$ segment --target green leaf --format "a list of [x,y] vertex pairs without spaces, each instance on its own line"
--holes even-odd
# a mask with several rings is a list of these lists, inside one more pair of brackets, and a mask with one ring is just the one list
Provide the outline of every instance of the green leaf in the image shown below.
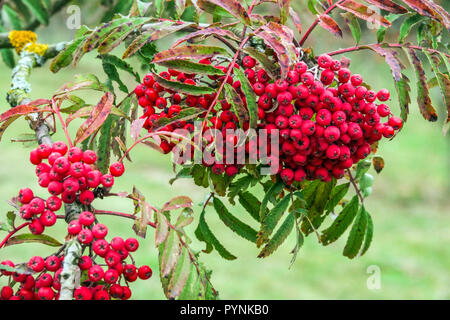
[[283,223],[276,232],[263,249],[258,256],[260,258],[264,258],[268,256],[274,252],[286,239],[291,232],[294,226],[295,218],[292,212],[287,215],[287,216]]
[[277,181],[275,184],[271,185],[270,189],[267,191],[261,203],[259,214],[260,218],[260,221],[263,221],[265,219],[267,212],[267,206],[270,199],[274,196],[276,196],[281,193],[285,185],[282,181]]
[[184,287],[179,296],[179,300],[194,300],[198,299],[199,292],[200,286],[196,284],[200,284],[200,279],[196,270],[196,268],[194,264],[190,264],[190,268],[189,275],[184,286]]
[[[380,43],[384,41],[385,36],[387,28],[388,27],[381,26],[378,28],[377,35],[377,42]],[[388,21],[392,23],[393,22],[400,17],[404,16],[402,15],[400,15],[391,13],[391,14],[385,16],[385,17]]]
[[223,246],[217,239],[211,231],[205,220],[205,210],[203,210],[200,216],[199,221],[198,229],[199,229],[202,235],[203,239],[199,239],[199,240],[204,241],[208,244],[212,245],[223,258],[229,260],[233,260],[237,258],[237,257],[232,254],[226,249]]
[[41,0],[22,0],[25,5],[26,5],[36,18],[41,24],[48,25],[49,21],[49,16],[47,11],[44,5]]
[[101,56],[101,59],[106,62],[113,65],[119,69],[124,71],[128,73],[133,76],[136,81],[136,82],[140,83],[141,82],[141,78],[139,74],[135,71],[134,70],[132,66],[128,63],[114,55],[105,54]]
[[156,74],[153,74],[155,81],[163,87],[169,89],[173,90],[179,93],[189,94],[193,95],[197,95],[212,94],[216,91],[212,88],[204,86],[194,85],[185,84],[180,82],[167,80]]
[[276,204],[274,208],[266,215],[262,221],[260,230],[258,233],[257,246],[260,247],[263,243],[267,241],[278,223],[284,213],[287,209],[289,205],[290,199],[290,194],[288,194]]
[[181,60],[198,59],[207,58],[218,55],[229,56],[229,54],[227,50],[221,47],[214,46],[196,45],[188,45],[184,46],[173,48],[158,53],[154,56],[153,63],[160,63],[164,61],[175,60]]
[[189,276],[190,270],[190,264],[191,262],[189,257],[188,250],[183,246],[181,255],[178,260],[174,271],[172,276],[171,276],[166,295],[169,299],[174,299],[180,295],[186,283]]
[[360,249],[363,242],[367,227],[367,215],[365,211],[364,206],[362,205],[355,219],[355,221],[351,230],[345,246],[343,251],[343,255],[349,257],[347,258],[353,259],[358,253]]
[[256,95],[254,91],[250,82],[243,71],[237,68],[233,71],[241,84],[241,89],[246,99],[246,105],[248,110],[249,118],[249,128],[256,128],[258,119],[258,107],[256,103]]
[[241,221],[231,214],[222,202],[218,198],[214,198],[213,203],[215,209],[218,214],[220,219],[224,222],[224,224],[237,234],[243,238],[251,242],[256,242],[257,232],[251,227]]
[[191,167],[190,174],[193,178],[196,185],[206,188],[209,186],[209,182],[208,178],[209,172],[206,167],[205,167],[201,165],[197,164]]
[[344,16],[344,20],[350,29],[351,33],[356,42],[356,44],[359,44],[361,37],[361,28],[358,20],[352,13],[348,12],[340,15]]
[[226,74],[223,71],[210,65],[202,64],[185,60],[167,60],[160,62],[156,63],[167,68],[190,74],[193,73],[197,74],[212,75],[217,75],[222,76]]
[[235,204],[234,199],[239,193],[244,191],[248,189],[253,180],[254,180],[252,176],[248,175],[246,175],[232,182],[229,188],[228,192],[228,196],[230,203],[234,205]]
[[296,230],[296,244],[292,252],[293,256],[291,260],[289,268],[291,268],[297,258],[298,252],[303,245],[304,243],[304,237],[298,225],[295,226]]
[[23,234],[12,237],[6,242],[5,247],[24,243],[39,243],[50,246],[54,247],[58,247],[62,246],[62,243],[61,243],[52,237],[47,235],[42,234],[38,235],[30,234]]
[[50,65],[50,69],[53,73],[57,73],[58,71],[67,66],[72,62],[74,53],[86,38],[87,37],[81,37],[74,40],[63,50],[51,61]]
[[119,88],[122,92],[127,93],[128,93],[128,89],[121,79],[116,67],[112,64],[108,63],[104,60],[102,60],[102,66],[105,73],[108,77],[109,80],[112,81],[116,82],[119,86]]
[[360,256],[364,255],[364,254],[368,249],[370,246],[373,236],[373,228],[374,228],[372,219],[370,215],[362,205],[362,208],[364,211],[367,218],[367,228],[365,232],[365,237],[363,246],[360,253]]
[[401,77],[400,81],[395,81],[394,84],[396,89],[400,107],[401,111],[401,117],[404,123],[405,122],[406,122],[409,112],[409,105],[411,101],[410,97],[410,93],[411,89],[409,85],[409,79],[402,72]]
[[114,123],[114,117],[110,115],[106,120],[102,126],[100,130],[100,136],[98,141],[97,152],[97,169],[101,171],[105,175],[108,171],[110,163],[111,149],[111,137],[112,127]]
[[228,176],[229,175],[219,175],[215,174],[211,171],[209,175],[210,181],[210,185],[212,189],[217,195],[221,196],[225,196],[228,188],[233,178]]
[[361,189],[365,189],[371,187],[373,184],[373,180],[374,180],[373,176],[368,173],[366,173],[361,177],[360,182],[360,187]]
[[249,114],[247,109],[246,108],[242,99],[236,91],[230,84],[226,83],[224,87],[227,99],[231,104],[233,108],[234,112],[238,118],[240,128],[243,128],[245,122],[249,121]]
[[356,173],[355,178],[356,180],[361,178],[370,168],[370,167],[372,164],[372,162],[368,160],[362,160],[358,162],[356,169]]
[[424,17],[418,14],[412,14],[414,15],[409,15],[403,22],[400,28],[398,41],[399,43],[403,43],[404,39],[408,36],[414,26],[419,22],[424,19]]
[[170,230],[167,219],[160,211],[157,211],[156,214],[157,222],[155,230],[155,245],[158,246],[164,242],[167,238],[169,234]]
[[181,253],[180,239],[179,238],[177,232],[173,231],[168,233],[169,234],[164,243],[164,249],[162,255],[160,255],[160,272],[161,278],[167,279],[175,267]]
[[334,209],[347,193],[349,189],[350,185],[350,182],[336,186],[332,191],[331,194],[326,206],[326,211],[329,212],[333,211]]
[[245,48],[244,47],[243,51],[248,54],[260,63],[272,79],[277,79],[279,75],[280,70],[279,65],[275,62],[269,59],[269,57],[264,53],[263,53],[252,47],[249,46]]
[[186,121],[194,119],[199,115],[205,112],[205,110],[194,107],[190,107],[186,108],[183,108],[178,115],[174,116],[171,118],[160,118],[154,122],[152,127],[152,131],[157,131],[162,128],[170,124],[172,124],[179,121]]
[[220,13],[217,9],[218,6],[233,16],[241,20],[241,22],[247,25],[251,25],[251,21],[249,16],[246,10],[239,1],[231,0],[198,0],[197,5],[203,10],[207,12],[215,14]]
[[177,173],[175,177],[169,180],[169,184],[171,184],[171,185],[177,180],[181,178],[191,178],[190,172],[191,168],[189,167],[184,167]]
[[359,199],[356,194],[352,199],[344,208],[338,216],[333,222],[331,226],[323,231],[321,237],[321,241],[323,245],[327,245],[337,240],[345,231],[349,227],[356,215],[358,211],[359,205]]
[[246,191],[247,192],[240,192],[238,195],[238,200],[239,202],[246,210],[251,216],[252,218],[258,222],[260,222],[260,220],[259,211],[261,206],[261,202],[251,193]]
[[147,18],[135,18],[130,21],[122,24],[105,38],[98,46],[98,52],[103,55],[111,51],[122,43],[128,36],[147,22],[150,20]]

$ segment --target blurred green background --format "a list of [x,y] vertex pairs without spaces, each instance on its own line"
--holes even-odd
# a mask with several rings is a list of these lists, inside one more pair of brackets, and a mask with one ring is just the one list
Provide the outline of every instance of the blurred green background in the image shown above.
[[[346,237],[327,247],[322,247],[313,234],[307,240],[292,268],[288,269],[295,240],[294,233],[275,254],[263,260],[256,258],[258,251],[252,244],[239,238],[224,226],[212,209],[208,208],[206,220],[218,238],[239,259],[232,261],[223,260],[214,250],[210,255],[201,255],[201,261],[213,271],[211,280],[223,299],[450,299],[450,216],[450,175],[449,138],[442,135],[441,123],[427,123],[418,112],[413,92],[410,116],[406,126],[393,141],[383,141],[378,151],[386,161],[386,168],[378,175],[372,170],[375,180],[372,195],[366,200],[366,207],[373,217],[375,228],[372,246],[365,256],[352,260],[341,256]],[[172,187],[167,181],[174,176],[170,158],[140,145],[132,154],[132,163],[127,164],[126,174],[117,181],[114,191],[131,191],[133,184],[144,193],[152,204],[159,206],[176,195],[188,195],[194,200],[196,217],[200,214],[199,204],[209,192],[186,180],[178,180]],[[2,221],[9,208],[6,201],[17,194],[19,189],[27,185],[39,191],[33,167],[28,161],[29,150],[20,143],[11,143],[11,139],[19,138],[22,133],[32,133],[24,121],[17,121],[8,130],[0,143],[0,216]],[[83,60],[75,70],[70,67],[55,75],[48,70],[48,65],[33,71],[31,79],[33,98],[48,98],[63,84],[72,80],[74,73],[94,73],[105,79],[100,62],[93,53]],[[346,56],[352,58],[351,70],[355,73],[360,73],[373,88],[389,88],[392,93],[390,105],[393,113],[400,114],[389,69],[380,58],[367,51]],[[149,264],[154,270],[154,277],[146,281],[132,283],[133,299],[164,299],[157,272],[157,251],[153,243],[153,229],[149,231],[146,239],[140,239],[141,248],[135,256],[138,264]],[[354,44],[350,36],[346,35],[343,40],[337,39],[318,27],[307,44],[317,53],[331,51]],[[0,260],[8,258],[20,263],[37,254],[48,255],[54,250],[37,244],[11,246],[0,251]],[[67,16],[63,13],[47,27],[39,30],[40,42],[53,42],[71,39],[73,32],[64,28]],[[131,221],[113,217],[100,217],[100,221],[110,226],[110,233],[128,237],[133,236]],[[123,199],[108,200],[94,202],[95,207],[132,213],[132,204]],[[9,87],[11,70],[0,64],[0,95],[2,112],[9,107],[5,99]],[[379,268],[381,288],[374,289],[367,285],[373,268]],[[442,120],[444,109],[439,90],[435,87],[431,91]],[[50,229],[50,234],[62,240],[65,233],[65,224],[59,220],[57,227]],[[238,206],[231,208],[233,214],[252,225],[243,208]],[[367,43],[376,42],[373,29],[361,41]],[[89,24],[96,20],[90,15],[84,16],[82,10],[82,23]],[[171,43],[167,41],[158,43],[159,48],[164,49]],[[130,90],[136,84],[124,75]],[[195,240],[193,247],[200,250],[204,246]],[[414,75],[407,73],[410,78],[414,92]],[[74,133],[79,122],[74,121],[71,128]],[[302,22],[307,26],[311,15]],[[59,133],[54,138],[63,140],[63,136]],[[91,96],[93,103],[100,96]],[[188,231],[193,238],[193,227]],[[0,285],[4,284],[4,279],[0,278]]]

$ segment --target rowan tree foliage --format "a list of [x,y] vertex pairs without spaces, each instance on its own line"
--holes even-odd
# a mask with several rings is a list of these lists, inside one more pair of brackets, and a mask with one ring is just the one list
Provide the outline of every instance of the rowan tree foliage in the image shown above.
[[[238,259],[239,253],[229,251],[209,223],[205,208],[212,205],[222,222],[244,240],[254,243],[261,259],[269,256],[282,245],[292,245],[291,265],[308,237],[326,247],[348,232],[343,255],[351,259],[366,253],[372,241],[374,225],[363,200],[371,194],[373,178],[368,172],[371,165],[380,174],[385,162],[377,152],[378,143],[388,143],[406,125],[410,106],[418,108],[426,121],[438,121],[435,103],[430,97],[430,88],[440,87],[447,116],[442,122],[444,135],[449,127],[449,15],[438,1],[426,0],[307,0],[303,1],[277,0],[213,0],[99,1],[104,10],[96,27],[80,26],[73,40],[54,44],[41,44],[33,31],[42,25],[47,25],[55,14],[74,3],[60,0],[1,1],[0,48],[4,63],[11,68],[12,85],[7,98],[10,108],[0,115],[0,137],[15,120],[27,121],[34,132],[36,146],[30,153],[30,162],[36,166],[36,177],[42,190],[32,190],[24,186],[9,202],[13,209],[1,218],[0,229],[4,235],[0,247],[37,242],[55,247],[57,251],[50,257],[34,257],[22,263],[2,259],[0,277],[9,277],[8,285],[2,288],[1,299],[129,299],[133,281],[151,277],[152,269],[147,266],[136,266],[132,255],[139,254],[137,241],[107,234],[109,228],[100,222],[103,214],[134,220],[132,226],[137,235],[145,238],[148,226],[155,229],[155,244],[159,258],[159,277],[167,299],[218,299],[218,292],[211,283],[211,272],[199,261],[203,254],[217,254],[228,260]],[[195,212],[189,195],[181,195],[169,200],[160,208],[153,206],[144,192],[131,185],[129,193],[114,189],[114,180],[125,174],[135,146],[141,144],[166,154],[176,173],[170,184],[179,179],[191,179],[208,193],[200,212]],[[33,68],[46,65],[53,74],[71,65],[75,67],[88,54],[95,55],[105,74],[77,74],[49,98],[32,93],[28,79]],[[351,71],[351,53],[365,50],[368,60],[381,55],[391,70],[396,92],[371,87],[370,81]],[[336,49],[331,52],[318,52],[307,44],[317,26],[328,30]],[[134,202],[134,213],[97,210],[97,203],[107,203],[110,196]],[[58,240],[47,232],[58,218],[67,221],[67,238]],[[411,102],[411,82],[405,74],[407,68],[415,71],[418,102]],[[250,226],[232,212],[239,205],[255,220]],[[354,37],[355,46],[341,49],[339,39],[347,31]],[[67,128],[78,118],[85,119],[72,138]],[[174,41],[161,51],[157,49],[156,42],[170,36]],[[67,141],[53,142],[51,136],[58,130],[64,132]],[[198,252],[190,248],[193,241],[205,242],[205,249]],[[363,32],[374,38],[372,43],[361,43]],[[184,228],[196,224],[195,235],[188,235]],[[293,231],[296,236],[296,243],[284,243]],[[78,94],[82,90],[96,101],[87,101]],[[308,15],[314,19],[309,27],[302,22]],[[137,82],[132,89],[126,85],[131,79]]]

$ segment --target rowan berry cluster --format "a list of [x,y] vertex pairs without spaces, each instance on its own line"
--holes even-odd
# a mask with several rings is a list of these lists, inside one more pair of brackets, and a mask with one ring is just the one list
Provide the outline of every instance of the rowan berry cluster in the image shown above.
[[[97,154],[90,150],[83,151],[77,147],[68,147],[64,142],[55,142],[51,146],[43,144],[30,152],[30,162],[35,165],[39,185],[49,192],[50,196],[45,199],[36,196],[30,188],[21,189],[17,198],[20,205],[20,217],[28,222],[29,229],[32,234],[39,235],[43,233],[45,228],[53,226],[57,220],[56,212],[61,209],[63,203],[68,204],[77,203],[81,208],[89,209],[101,186],[108,189],[114,185],[114,177],[120,177],[124,172],[124,166],[120,161],[111,165],[107,174],[103,174],[96,168]],[[81,285],[73,292],[76,300],[106,300],[112,298],[127,300],[132,295],[128,284],[139,279],[149,279],[153,273],[149,265],[136,268],[131,253],[138,249],[139,243],[134,237],[125,240],[120,237],[114,237],[109,242],[105,240],[108,230],[106,226],[98,222],[93,212],[87,210],[80,213],[77,218],[68,224],[68,234],[76,239],[89,254],[79,258],[78,265],[83,273]],[[0,299],[25,300],[40,299],[47,300],[58,299],[61,288],[60,276],[63,269],[64,254],[61,249],[61,253],[47,257],[36,256],[30,259],[24,273],[12,272],[1,270],[2,275],[11,277],[14,282],[20,284],[15,293],[12,286],[4,286],[1,290]],[[7,260],[0,263],[12,268],[16,267],[12,261]],[[125,261],[131,259],[131,264]],[[102,266],[107,266],[106,272]],[[123,279],[126,285],[121,285]]]
[[[392,138],[402,126],[402,120],[391,113],[389,106],[384,103],[391,97],[387,88],[376,92],[368,88],[361,75],[351,73],[349,69],[342,67],[340,62],[327,55],[323,55],[317,58],[317,65],[311,68],[302,60],[289,69],[286,79],[271,79],[267,72],[250,55],[243,58],[242,65],[258,99],[258,129],[265,129],[269,134],[279,130],[279,150],[271,150],[269,140],[264,150],[268,152],[268,163],[275,161],[281,164],[272,174],[279,174],[285,183],[290,184],[296,181],[319,179],[325,181],[343,177],[344,171],[371,153],[371,145],[383,138]],[[143,83],[136,87],[135,92],[144,111],[142,118],[147,119],[144,127],[150,131],[155,121],[161,118],[174,118],[182,109],[181,105],[207,109],[216,96],[212,95],[193,96],[189,95],[184,96],[169,89],[163,88],[150,73],[144,79]],[[208,124],[205,129],[217,129],[222,131],[225,143],[229,144],[238,149],[238,136],[226,134],[226,129],[236,129],[239,125],[238,116],[231,110],[231,104],[225,99],[220,101],[221,110],[212,109]],[[212,167],[212,171],[217,174],[225,173],[231,176],[237,174],[242,166],[225,161],[217,163],[203,159],[203,164]],[[165,79],[198,86],[196,74],[186,74],[170,69],[159,74]],[[160,129],[169,132],[181,127],[192,132],[194,128],[192,122],[179,120]],[[230,76],[226,80],[236,91],[246,106],[246,98],[239,81]],[[241,146],[247,154],[255,155],[260,159],[260,146],[250,141]],[[168,154],[176,143],[163,140],[160,146]],[[224,80],[224,76],[207,76],[219,84]],[[211,64],[212,59],[202,59],[198,63]],[[215,65],[226,74],[229,70],[223,66]],[[247,130],[249,126],[248,122],[244,122],[242,130]],[[199,118],[207,116],[205,111]]]

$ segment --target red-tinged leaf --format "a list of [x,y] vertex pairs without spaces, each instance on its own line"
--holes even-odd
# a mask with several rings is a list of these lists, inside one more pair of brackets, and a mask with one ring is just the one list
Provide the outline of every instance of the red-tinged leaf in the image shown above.
[[272,48],[275,52],[277,56],[281,71],[281,77],[283,80],[286,76],[289,68],[296,60],[296,56],[295,47],[293,43],[293,31],[285,26],[282,26],[278,24],[273,22],[269,22],[266,26],[261,27],[261,31],[256,32],[255,34],[263,39],[266,44]]
[[240,41],[240,39],[232,32],[228,30],[223,29],[219,27],[210,27],[212,28],[207,28],[197,31],[190,33],[187,35],[179,39],[174,43],[172,44],[172,48],[173,48],[177,46],[186,41],[188,41],[194,38],[199,37],[205,38],[207,37],[216,35],[231,39],[233,40]]
[[179,209],[184,208],[192,207],[193,203],[192,199],[186,196],[178,196],[174,198],[173,198],[164,204],[161,210],[161,212],[167,211],[171,211]]
[[202,9],[207,8],[204,6],[208,6],[208,3],[211,4],[218,6],[222,8],[235,17],[241,20],[244,24],[251,25],[251,22],[248,14],[244,7],[241,5],[241,1],[235,0],[198,0],[197,2],[198,6]]
[[50,246],[54,247],[58,247],[62,246],[62,243],[61,243],[57,240],[47,235],[41,234],[42,235],[26,234],[23,234],[12,237],[6,242],[5,247],[24,243],[39,243]]
[[174,48],[164,51],[160,52],[154,56],[153,62],[156,63],[169,60],[188,59],[197,59],[208,58],[217,55],[222,55],[229,56],[228,52],[224,48],[212,46],[196,45],[188,45],[186,46],[178,47]]
[[450,14],[443,8],[434,2],[430,0],[424,0],[424,2],[428,4],[430,8],[431,8],[440,16],[440,20],[438,17],[438,21],[440,21],[447,29],[448,31],[450,28]]
[[367,2],[387,11],[398,14],[403,14],[408,12],[408,10],[404,7],[390,0],[364,0]]
[[152,74],[156,82],[163,87],[169,89],[173,90],[180,93],[195,95],[212,94],[216,91],[212,88],[207,86],[203,86],[186,84],[181,82],[173,81],[168,80],[156,74]]
[[169,227],[167,219],[161,212],[157,211],[155,214],[157,218],[157,223],[155,233],[155,245],[158,246],[165,241],[169,233]]
[[19,118],[20,118],[20,115],[16,115],[11,117],[2,124],[0,128],[0,142],[1,140],[3,135],[6,130],[13,122]]
[[[67,126],[75,119],[80,118],[84,118],[89,117],[92,113],[94,106],[87,106],[79,109],[74,113],[69,115],[66,119],[66,126]],[[113,107],[112,106],[111,113],[111,114],[116,115],[120,117],[129,119],[129,118],[124,112],[117,108]]]
[[0,115],[0,123],[9,119],[12,117],[17,116],[25,115],[33,113],[53,112],[53,110],[49,108],[40,108],[36,106],[25,105],[21,105],[16,107],[12,108]]
[[408,117],[409,111],[409,104],[411,103],[410,94],[411,88],[410,90],[409,82],[410,82],[407,76],[405,76],[402,72],[400,81],[395,81],[395,86],[397,93],[401,111],[401,117],[404,123],[406,122]]
[[75,145],[83,141],[100,128],[100,127],[104,122],[109,115],[111,111],[114,101],[114,97],[112,93],[107,92],[101,99],[99,103],[95,106],[91,114],[87,120],[81,125],[77,132],[76,137],[74,141],[74,145]]
[[437,114],[435,109],[432,104],[431,99],[429,95],[429,90],[427,82],[427,78],[424,69],[420,60],[413,49],[407,49],[412,64],[415,68],[417,81],[417,102],[421,113],[426,120],[433,122],[437,121]]
[[324,14],[320,16],[319,25],[330,32],[334,35],[338,37],[342,37],[343,36],[342,31],[334,19],[329,16],[329,15]]
[[146,118],[139,118],[132,122],[130,128],[130,136],[133,141],[139,140],[138,139],[141,133],[143,127],[146,121]]
[[365,47],[370,49],[374,51],[378,54],[384,57],[386,62],[390,67],[395,81],[400,81],[401,77],[402,77],[401,72],[404,67],[403,65],[396,56],[397,52],[383,48],[382,45],[378,44],[373,44],[375,45],[365,46]]
[[372,158],[373,166],[376,172],[379,173],[382,171],[385,165],[384,159],[383,158],[379,156],[376,156]]
[[445,16],[443,17],[433,9],[433,7],[437,9],[442,13],[446,11],[443,8],[439,7],[435,4],[431,4],[432,1],[426,0],[403,0],[408,6],[421,15],[426,16],[438,21],[442,21],[443,19],[447,19],[447,23],[446,27],[448,28],[448,13],[443,15]]
[[291,7],[290,9],[289,7],[289,13],[292,20],[296,28],[299,33],[302,33],[302,25],[300,17],[295,10]]
[[352,0],[346,0],[342,3],[338,2],[335,4],[340,8],[344,10],[352,13],[356,16],[371,23],[379,25],[386,27],[388,27],[392,24],[389,21],[366,6],[360,3],[356,2]]

